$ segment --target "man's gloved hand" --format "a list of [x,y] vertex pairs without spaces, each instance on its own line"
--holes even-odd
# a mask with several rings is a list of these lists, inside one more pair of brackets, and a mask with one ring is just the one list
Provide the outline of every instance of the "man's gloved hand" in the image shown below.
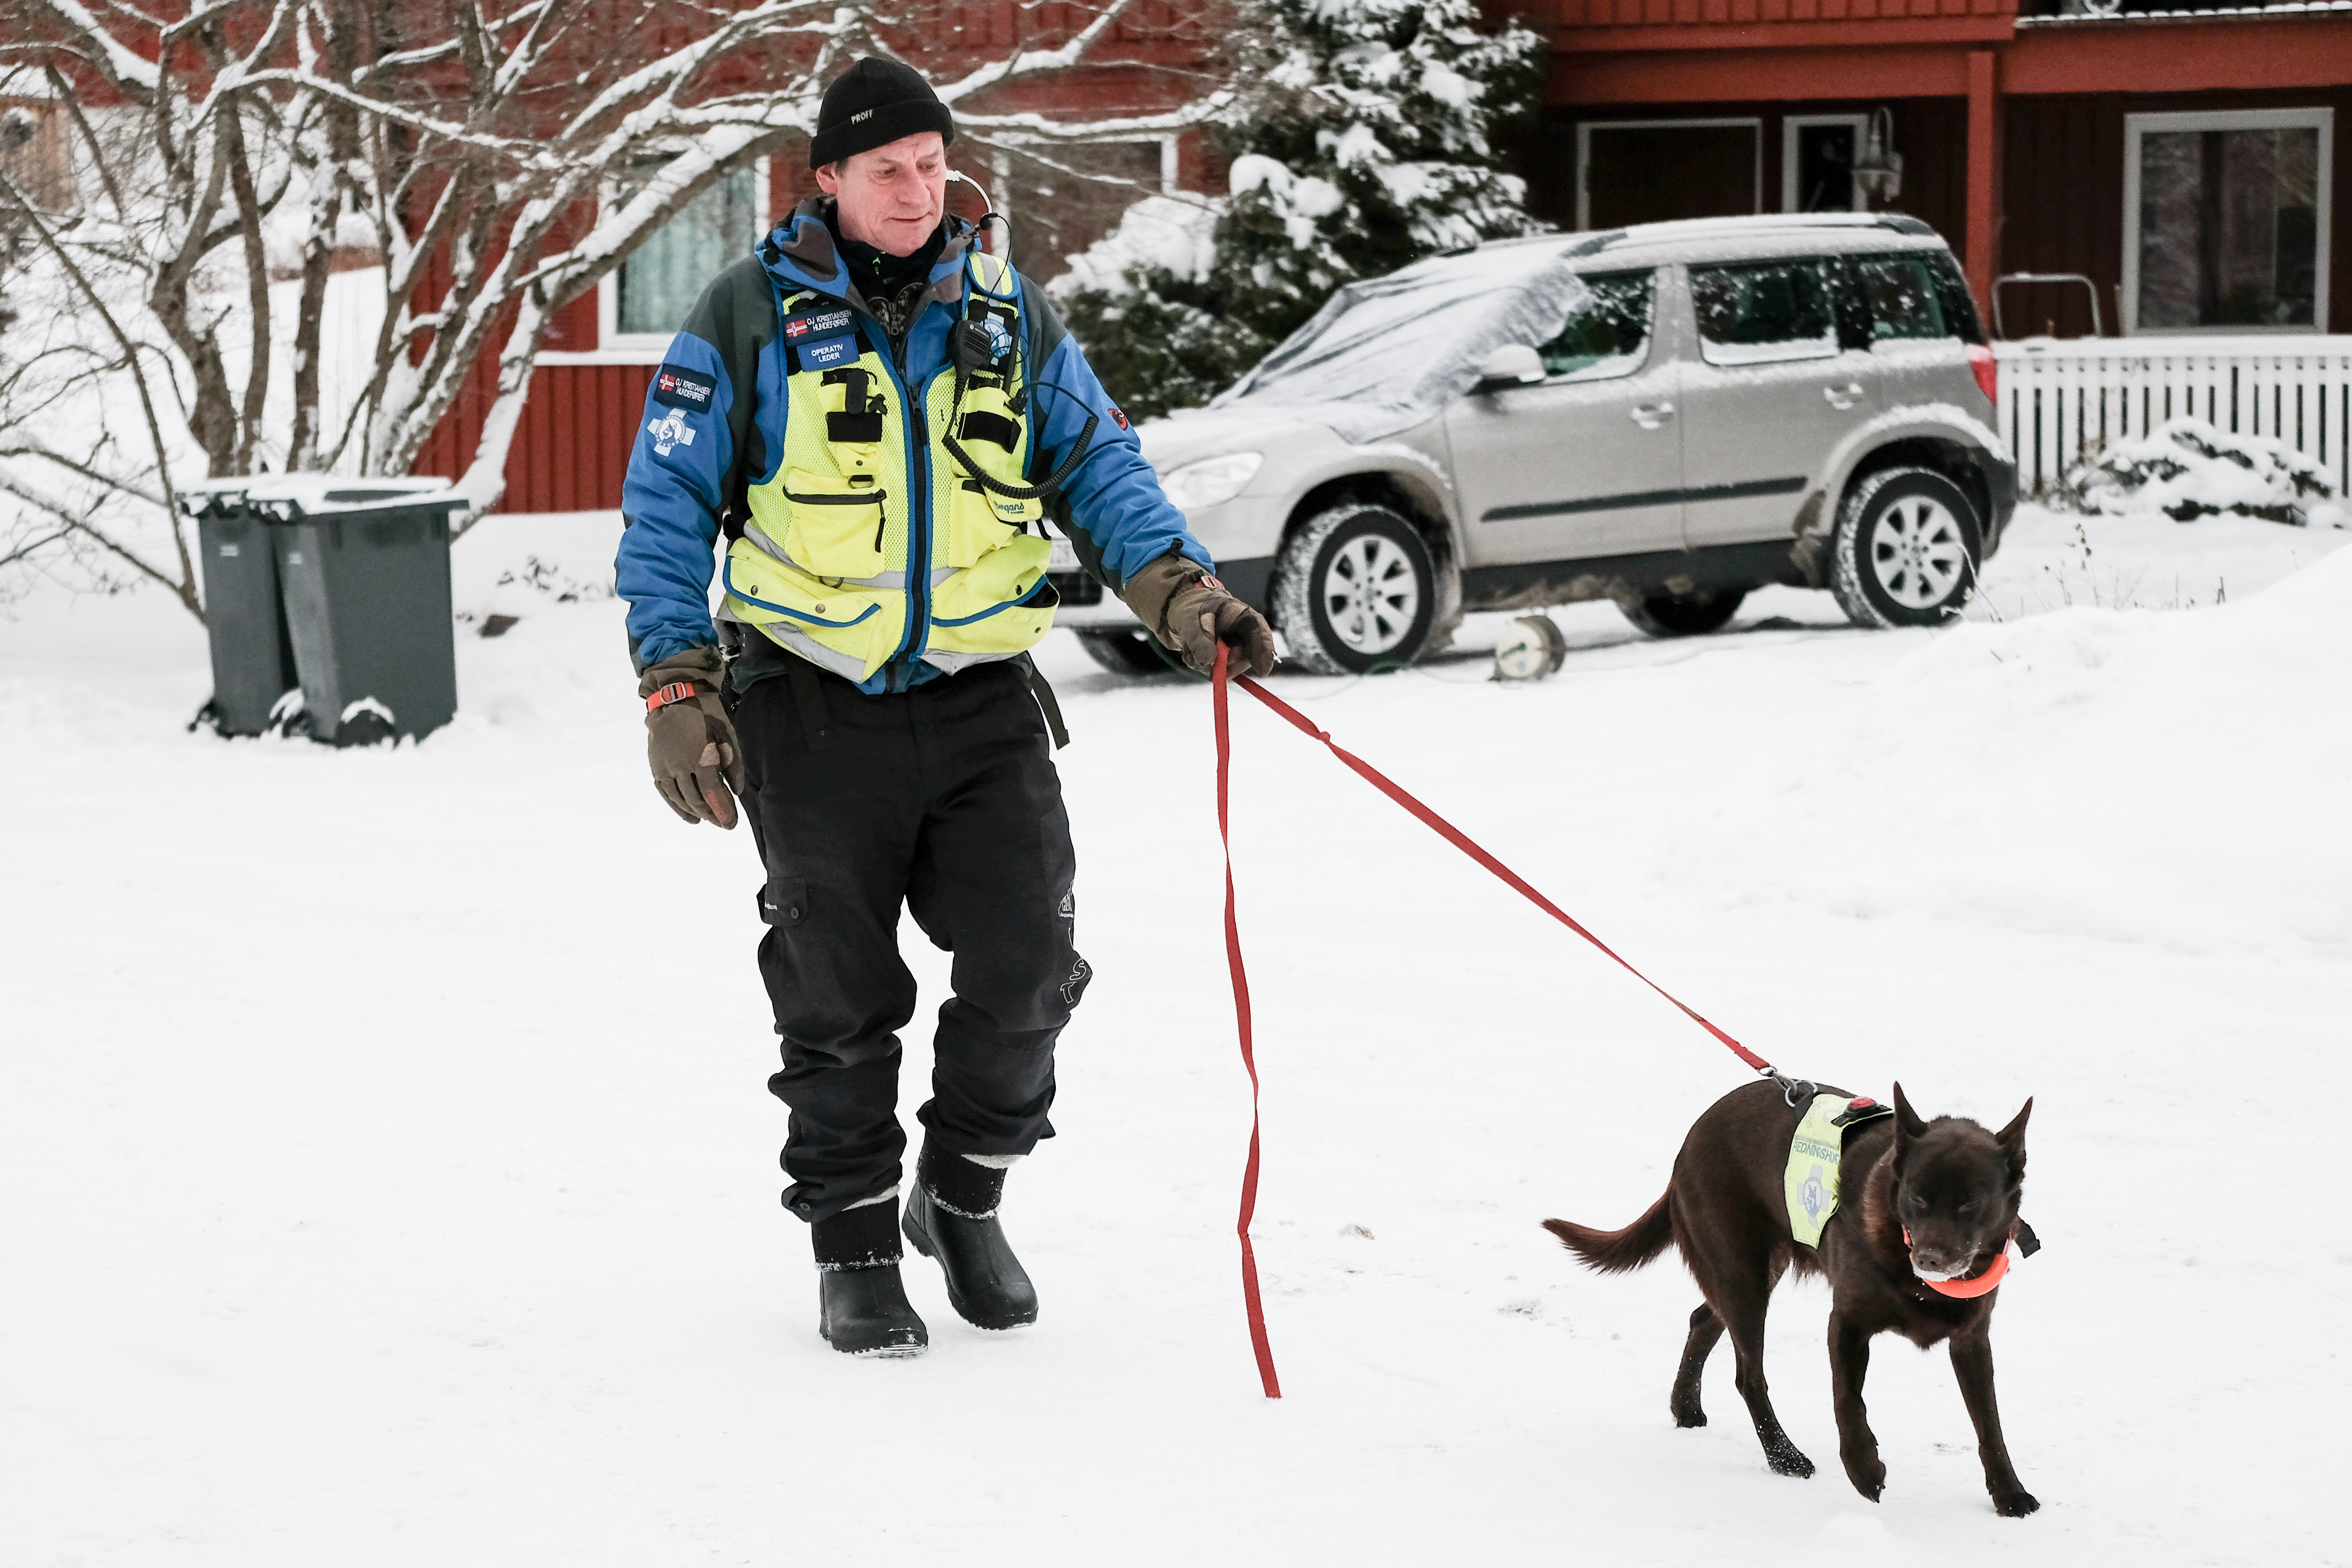
[[1262,677],[1271,673],[1277,659],[1271,627],[1260,612],[1235,597],[1198,564],[1172,552],[1148,563],[1126,581],[1121,597],[1164,645],[1181,653],[1188,667],[1203,675],[1213,673],[1216,645],[1222,641],[1235,649],[1235,661],[1248,673]]
[[717,693],[723,665],[716,648],[703,647],[678,654],[644,671],[639,694],[647,700],[648,757],[657,793],[685,823],[706,821],[730,830],[738,822],[735,796],[745,789],[738,737]]

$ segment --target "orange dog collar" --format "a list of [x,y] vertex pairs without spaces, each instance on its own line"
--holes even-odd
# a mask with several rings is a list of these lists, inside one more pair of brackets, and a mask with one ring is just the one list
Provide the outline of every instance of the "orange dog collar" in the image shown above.
[[[1933,1280],[1921,1279],[1920,1282],[1939,1294],[1955,1299],[1973,1299],[1989,1293],[2000,1284],[2010,1268],[2009,1243],[2005,1241],[2003,1248],[1985,1273],[1976,1278],[1953,1280]],[[1907,1249],[1912,1242],[1906,1226],[1902,1234]]]

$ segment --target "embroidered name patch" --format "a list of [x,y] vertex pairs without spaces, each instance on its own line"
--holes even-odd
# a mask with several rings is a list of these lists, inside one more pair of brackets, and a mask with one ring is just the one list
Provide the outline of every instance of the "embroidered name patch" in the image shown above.
[[703,376],[673,364],[664,364],[658,370],[652,387],[655,400],[667,405],[701,412],[711,406],[716,384]]
[[796,342],[808,338],[819,338],[847,333],[852,330],[852,313],[846,310],[830,311],[814,311],[788,316],[784,322],[783,332],[788,341]]

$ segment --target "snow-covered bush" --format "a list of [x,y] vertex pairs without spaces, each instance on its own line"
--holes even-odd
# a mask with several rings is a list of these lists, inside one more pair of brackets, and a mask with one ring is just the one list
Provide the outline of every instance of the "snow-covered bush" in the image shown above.
[[2116,442],[2068,477],[2066,492],[2082,510],[2114,514],[2158,510],[2179,521],[2229,513],[2297,525],[2346,526],[2347,517],[2334,488],[2318,463],[2273,439],[2222,431],[2203,421],[2186,417],[2173,419],[2145,437]]
[[[1130,413],[1142,417],[1205,402],[1304,323],[1341,284],[1387,273],[1427,255],[1541,228],[1524,210],[1524,182],[1499,170],[1490,135],[1498,121],[1530,107],[1543,46],[1538,35],[1517,24],[1484,31],[1475,0],[1245,0],[1235,29],[1245,58],[1237,79],[1254,84],[1219,131],[1221,148],[1231,156],[1229,196],[1174,227],[1191,245],[1170,245],[1171,213],[1148,203],[1053,287],[1055,297],[1100,374]],[[1199,227],[1211,217],[1214,225],[1202,246]]]

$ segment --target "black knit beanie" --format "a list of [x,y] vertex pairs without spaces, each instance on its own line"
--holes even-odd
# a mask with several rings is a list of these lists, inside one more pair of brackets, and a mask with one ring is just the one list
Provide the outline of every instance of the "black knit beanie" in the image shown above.
[[904,64],[870,57],[859,58],[829,86],[821,102],[817,131],[810,144],[811,167],[819,168],[927,130],[939,132],[944,142],[952,142],[955,133],[950,113],[921,75]]

